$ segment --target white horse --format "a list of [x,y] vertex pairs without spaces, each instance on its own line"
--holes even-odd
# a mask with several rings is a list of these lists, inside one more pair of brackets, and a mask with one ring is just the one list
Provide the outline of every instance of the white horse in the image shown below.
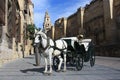
[[[57,56],[60,62],[59,61],[58,70],[59,72],[61,70],[61,66],[63,61],[63,59],[60,54],[63,52],[64,58],[64,71],[66,71],[66,56],[67,48],[67,44],[64,40],[60,39],[55,41],[55,42],[51,39],[47,37],[45,33],[44,34],[41,30],[34,35],[36,35],[35,38],[34,43],[37,44],[38,44],[42,47],[40,48],[42,51],[42,53],[44,57],[45,61],[45,68],[44,73],[46,73],[51,74],[52,72],[52,58],[53,56]],[[48,62],[49,59],[50,70],[48,72],[48,66],[47,68]]]

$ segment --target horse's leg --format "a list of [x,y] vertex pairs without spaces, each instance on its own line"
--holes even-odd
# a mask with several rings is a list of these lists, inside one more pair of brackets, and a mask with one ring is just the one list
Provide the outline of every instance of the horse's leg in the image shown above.
[[45,60],[45,68],[44,73],[47,73],[48,68],[47,67],[47,58],[45,57],[44,56]]
[[50,68],[50,72],[48,73],[52,73],[52,53],[49,53],[49,60]]
[[66,53],[64,53],[64,70],[62,71],[66,71]]
[[63,60],[61,56],[58,56],[59,61],[60,61],[58,66],[58,70],[56,71],[60,71]]

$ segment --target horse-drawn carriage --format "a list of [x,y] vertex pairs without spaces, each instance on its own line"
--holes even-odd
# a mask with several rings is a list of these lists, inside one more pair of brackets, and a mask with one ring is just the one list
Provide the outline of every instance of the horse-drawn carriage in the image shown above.
[[[53,66],[58,69],[56,70],[58,71],[62,70],[61,69],[62,62],[64,62],[64,67],[63,71],[66,71],[66,62],[76,66],[77,71],[78,70],[81,70],[83,66],[83,63],[86,62],[90,61],[90,65],[93,66],[94,66],[95,62],[95,59],[94,46],[91,39],[84,39],[80,41],[80,37],[78,36],[79,37],[74,37],[62,38],[54,41],[48,37],[47,37],[45,33],[41,30],[37,32],[36,32],[35,36],[34,45],[37,50],[35,50],[36,55],[37,54],[40,53],[44,56],[45,64],[45,68],[44,73],[49,74],[53,73],[52,72],[52,58],[54,55],[53,62]],[[48,60],[49,62],[49,68],[48,65]]]
[[[67,58],[65,59],[67,59],[67,63],[71,64],[69,65],[74,65],[75,66],[77,70],[81,70],[83,66],[83,63],[86,62],[90,61],[91,68],[93,65],[94,67],[95,61],[95,55],[94,48],[94,44],[93,44],[91,39],[83,39],[80,41],[78,41],[77,37],[69,37],[67,38],[60,38],[65,41],[66,41],[67,45],[68,45],[67,49],[67,53],[65,54],[67,54]],[[57,68],[58,66],[59,61],[56,56],[55,58],[54,56],[53,60],[53,64],[54,68]]]

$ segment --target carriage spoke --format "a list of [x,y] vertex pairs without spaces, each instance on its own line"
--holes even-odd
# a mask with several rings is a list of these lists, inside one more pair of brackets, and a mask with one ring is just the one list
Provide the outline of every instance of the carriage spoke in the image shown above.
[[95,55],[94,51],[91,52],[90,63],[91,67],[93,67],[95,63]]
[[81,54],[78,54],[76,62],[76,68],[77,70],[81,70],[83,66],[83,58]]

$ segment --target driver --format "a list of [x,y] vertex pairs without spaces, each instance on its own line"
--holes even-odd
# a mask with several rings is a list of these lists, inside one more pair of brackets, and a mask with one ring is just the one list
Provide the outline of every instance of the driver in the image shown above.
[[83,39],[83,35],[81,34],[77,36],[78,40],[78,43],[81,45]]

